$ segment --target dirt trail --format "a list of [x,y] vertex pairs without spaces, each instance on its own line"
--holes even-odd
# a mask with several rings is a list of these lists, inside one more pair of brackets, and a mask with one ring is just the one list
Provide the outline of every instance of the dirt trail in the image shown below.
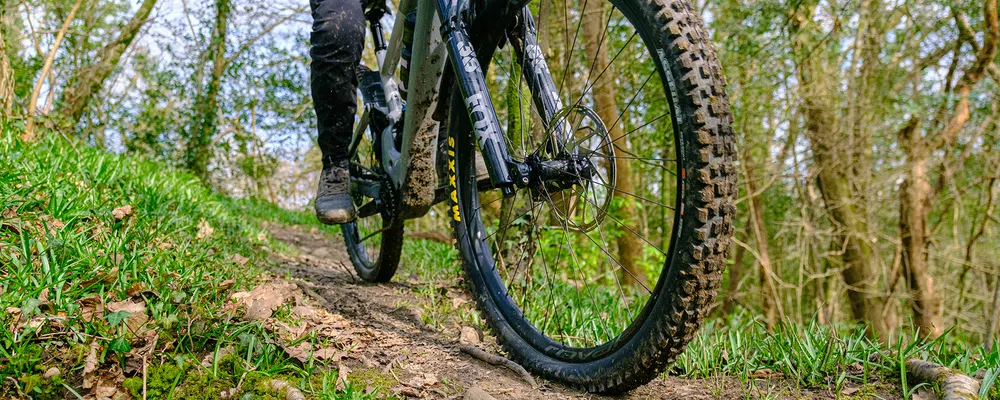
[[[309,282],[312,290],[326,300],[319,304],[329,312],[343,317],[355,327],[358,345],[348,349],[342,364],[354,371],[372,370],[391,375],[393,391],[430,398],[461,398],[469,387],[478,387],[498,399],[551,399],[604,398],[538,379],[538,387],[533,387],[511,370],[488,364],[459,351],[459,331],[435,330],[426,326],[411,308],[421,300],[412,293],[413,285],[394,283],[375,285],[360,282],[354,274],[341,239],[287,227],[272,227],[272,236],[299,250],[300,255],[293,258],[278,254],[278,274]],[[661,378],[620,398],[641,399],[713,399],[748,398],[735,378],[701,379]],[[762,395],[768,398],[834,398],[831,394],[796,390],[780,383],[773,385],[765,383]],[[488,338],[478,346],[493,354],[498,351],[495,342]],[[406,271],[405,259],[399,270]]]

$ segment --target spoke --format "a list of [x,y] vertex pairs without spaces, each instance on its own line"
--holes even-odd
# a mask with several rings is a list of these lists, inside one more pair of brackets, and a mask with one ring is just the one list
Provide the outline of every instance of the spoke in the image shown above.
[[[644,90],[649,81],[655,73],[653,70],[645,79],[640,87],[639,91],[637,91],[626,105],[625,108],[620,111],[616,119],[612,125],[608,125],[609,132],[613,130],[627,110],[631,107],[632,104]],[[614,139],[611,139],[611,144],[626,137],[626,134]]]
[[588,78],[588,85],[574,104],[577,105],[581,104],[584,96],[589,93],[600,79],[610,68],[622,53],[628,46],[638,33],[634,32],[629,38],[625,44],[615,55],[602,70],[598,75],[598,76],[594,78],[592,83]]
[[392,227],[390,226],[386,227],[384,227],[377,230],[367,235],[358,242],[360,243],[358,244],[363,243],[374,236],[383,232]]
[[642,196],[623,190],[611,186],[605,183],[601,183],[591,180],[592,183],[602,186],[610,190],[639,199],[659,206],[674,211],[676,207],[666,205],[658,201],[652,200]]
[[[615,218],[611,213],[607,213],[607,217],[614,221],[637,237],[642,240],[646,243],[665,256],[669,256],[667,253],[657,246],[652,243],[646,238],[638,233],[627,224]],[[589,202],[589,198],[587,201]]]
[[[573,55],[575,51],[577,39],[579,36],[583,20],[581,13],[581,17],[578,21],[572,44],[570,46],[570,52],[566,59],[566,64],[564,65],[563,74],[559,84],[558,92],[561,93],[568,74],[569,68],[572,62]],[[586,10],[588,0],[583,0],[582,10]],[[568,12],[564,12],[564,19],[568,20]]]
[[[606,248],[601,246],[589,235],[585,231],[578,229],[579,227],[574,224],[574,227],[576,227],[580,233],[581,233],[589,240],[596,245],[599,249],[613,260],[614,260],[616,264],[624,270],[636,280],[648,292],[652,295],[652,291],[645,285],[617,260],[610,253]],[[564,222],[564,226],[566,223],[566,221],[571,222],[568,218],[561,218]],[[548,201],[551,203],[551,200]]]
[[[569,240],[569,229],[567,223],[567,219],[563,218],[559,218],[562,220],[563,235],[565,239],[574,263],[574,265],[578,267],[580,264],[574,248],[572,244]],[[595,310],[600,308],[593,293],[588,284],[588,289],[587,291],[590,297]],[[553,203],[550,194],[546,191],[545,199],[554,212],[558,213],[557,208]],[[582,271],[580,268],[575,268],[580,278],[580,281],[585,283],[586,281],[582,275]],[[606,335],[607,335],[609,331],[603,318],[601,319],[602,327]],[[595,334],[595,339],[598,339],[596,333]]]
[[[621,294],[621,298],[625,305],[626,311],[628,312],[630,321],[634,320],[629,303],[626,296],[617,273],[611,273],[614,277],[615,282]],[[602,241],[605,245],[605,247],[609,247],[607,240],[602,229],[598,223],[597,225],[598,231],[601,237]],[[595,203],[597,202],[596,195],[595,191],[591,191]],[[573,192],[576,192],[575,188]],[[610,259],[610,256],[607,257]]]
[[[535,211],[537,211],[533,208],[528,210],[514,218],[512,221],[515,221]],[[487,235],[484,239],[484,240],[488,239],[494,236],[501,231],[499,230]],[[504,231],[512,225],[513,224],[508,224],[500,229],[504,230]]]
[[[642,125],[631,130],[622,135],[622,137],[627,136],[656,122],[662,118],[671,114],[668,112],[666,112],[646,122]],[[664,96],[659,102],[665,100]]]

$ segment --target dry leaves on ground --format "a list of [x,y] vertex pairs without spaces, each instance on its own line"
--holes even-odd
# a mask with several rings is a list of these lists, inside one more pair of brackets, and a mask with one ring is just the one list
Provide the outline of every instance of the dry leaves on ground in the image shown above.
[[234,300],[246,309],[246,319],[253,321],[263,321],[271,317],[274,311],[288,300],[294,297],[297,287],[293,284],[285,282],[269,282],[255,288],[248,292],[237,292],[230,296]]
[[115,219],[119,221],[123,220],[133,214],[133,209],[131,205],[124,205],[126,206],[118,207],[112,210],[112,214]]
[[146,313],[146,305],[144,301],[124,300],[126,301],[107,303],[106,310],[111,313],[115,313],[124,311],[129,314],[125,322],[131,332],[138,334],[145,326],[149,319]]
[[210,237],[214,233],[214,229],[205,219],[201,219],[197,225],[198,230],[197,235],[197,239],[204,239]]

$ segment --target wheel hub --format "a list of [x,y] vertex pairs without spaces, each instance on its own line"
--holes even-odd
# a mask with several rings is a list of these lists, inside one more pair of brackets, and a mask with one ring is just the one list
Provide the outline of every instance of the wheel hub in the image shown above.
[[523,185],[528,187],[536,201],[552,201],[563,224],[571,229],[588,231],[599,225],[607,215],[612,199],[616,193],[616,173],[614,144],[605,125],[596,112],[587,107],[577,105],[562,109],[554,115],[543,146],[537,151],[528,156],[520,169]]

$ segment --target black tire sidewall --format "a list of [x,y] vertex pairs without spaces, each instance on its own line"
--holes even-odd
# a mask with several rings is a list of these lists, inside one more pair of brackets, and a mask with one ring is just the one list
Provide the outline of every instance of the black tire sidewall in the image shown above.
[[[700,323],[704,310],[678,309],[680,305],[691,303],[704,304],[714,298],[714,290],[703,290],[704,284],[692,284],[692,279],[717,278],[720,261],[704,262],[695,259],[694,249],[706,246],[706,223],[698,212],[683,212],[704,210],[707,201],[727,203],[720,206],[730,213],[731,199],[728,192],[718,196],[714,195],[711,182],[696,179],[694,171],[703,171],[708,163],[703,153],[713,145],[699,139],[699,129],[704,130],[705,126],[696,126],[704,111],[694,96],[702,96],[680,88],[690,80],[691,68],[680,58],[691,51],[678,44],[677,38],[671,38],[657,13],[666,6],[679,13],[691,12],[686,3],[672,0],[613,0],[614,4],[629,16],[645,43],[654,45],[663,71],[661,77],[671,97],[669,101],[674,122],[679,167],[678,184],[680,204],[670,258],[665,266],[643,319],[633,322],[641,325],[626,339],[621,341],[612,352],[598,359],[576,362],[555,358],[524,340],[507,320],[510,313],[502,312],[493,296],[506,296],[506,293],[490,293],[486,279],[492,272],[484,272],[480,267],[492,264],[492,255],[487,246],[485,254],[474,249],[478,241],[469,235],[482,231],[481,221],[470,221],[464,210],[476,210],[478,199],[473,158],[476,148],[460,96],[453,95],[451,109],[449,149],[452,198],[455,202],[450,215],[455,231],[456,245],[463,259],[469,285],[485,317],[513,358],[531,370],[544,376],[595,391],[614,391],[627,390],[652,378],[680,352],[697,331],[697,326],[687,326],[694,322]],[[728,123],[728,107],[713,135],[733,135]],[[730,158],[716,162],[732,164],[731,154],[724,154]],[[699,314],[692,317],[682,315],[690,311]],[[694,68],[710,69],[718,67],[706,65]],[[699,54],[710,62],[715,58]],[[711,193],[711,199],[706,199],[705,192]],[[731,227],[721,232],[731,234]],[[708,282],[707,286],[712,287],[718,283]],[[704,54],[704,48],[693,50]],[[685,9],[677,10],[678,3]]]

